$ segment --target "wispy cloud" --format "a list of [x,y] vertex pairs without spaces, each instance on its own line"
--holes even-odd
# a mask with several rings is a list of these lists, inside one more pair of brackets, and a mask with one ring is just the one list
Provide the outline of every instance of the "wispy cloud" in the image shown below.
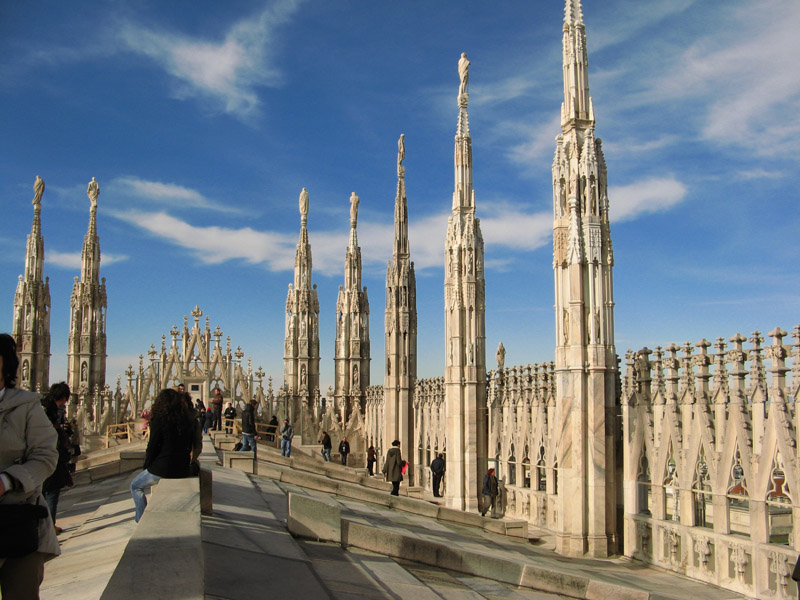
[[196,190],[178,184],[144,180],[134,176],[124,176],[113,179],[110,184],[115,194],[135,196],[139,198],[163,204],[166,203],[175,207],[188,207],[227,212],[239,212],[237,208],[220,204],[209,199]]
[[[50,250],[45,253],[45,260],[48,265],[64,268],[73,269],[81,269],[81,253],[67,253]],[[119,262],[125,261],[129,258],[124,255],[101,254],[101,265],[106,266]]]
[[540,169],[539,159],[552,154],[555,148],[555,137],[560,131],[560,114],[555,114],[552,118],[533,127],[524,125],[520,123],[509,123],[508,126],[524,133],[524,141],[511,146],[507,154],[512,161],[519,164],[529,165],[533,168]]
[[589,48],[590,52],[598,51],[608,46],[612,46],[631,38],[635,34],[642,30],[656,25],[663,20],[684,11],[697,1],[695,0],[671,0],[667,3],[660,0],[639,0],[635,2],[629,2],[625,4],[623,13],[601,23],[589,23],[590,39]]
[[677,58],[673,70],[655,81],[647,96],[661,101],[688,98],[695,98],[704,117],[700,135],[707,140],[726,145],[733,143],[745,146],[762,155],[774,155],[793,150],[800,130],[800,122],[796,117],[796,108],[800,100],[800,78],[797,74],[796,56],[800,56],[800,39],[796,31],[800,16],[800,4],[793,0],[763,0],[747,3],[731,14],[735,22],[734,34],[720,30],[694,43]]
[[202,262],[208,264],[217,264],[234,259],[242,259],[251,264],[263,264],[271,270],[285,270],[293,267],[294,261],[293,243],[297,242],[288,235],[269,232],[260,232],[248,227],[235,229],[217,226],[197,227],[164,212],[149,213],[143,212],[127,212],[116,216],[174,244],[189,250]]
[[665,211],[683,200],[687,192],[686,186],[672,176],[668,178],[651,178],[635,182],[626,186],[608,187],[610,220],[614,222],[628,221],[645,214]]
[[176,96],[181,98],[199,97],[209,99],[224,112],[246,119],[257,113],[260,103],[256,89],[260,86],[277,87],[282,83],[282,74],[274,63],[274,56],[277,50],[276,29],[290,21],[300,4],[301,0],[277,0],[258,15],[242,20],[231,27],[221,42],[183,35],[177,32],[151,29],[140,25],[128,24],[121,31],[121,39],[133,51],[147,56],[177,80]]

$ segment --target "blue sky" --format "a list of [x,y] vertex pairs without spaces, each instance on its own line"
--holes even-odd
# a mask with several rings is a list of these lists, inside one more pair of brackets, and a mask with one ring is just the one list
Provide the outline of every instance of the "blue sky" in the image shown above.
[[[52,301],[51,381],[65,377],[70,293],[88,220],[87,182],[95,176],[101,187],[98,223],[108,295],[108,379],[110,383],[197,304],[259,366],[281,384],[285,300],[299,231],[298,194],[304,186],[310,193],[309,232],[321,305],[322,389],[332,383],[336,292],[342,283],[351,191],[360,195],[359,236],[371,306],[372,383],[382,383],[385,267],[391,252],[397,137],[405,132],[411,254],[417,268],[420,378],[443,374],[443,247],[452,193],[458,57],[465,50],[470,57],[470,113],[477,205],[486,244],[488,363],[501,339],[508,350],[506,365],[552,360],[554,346],[551,165],[562,92],[561,55],[562,2],[352,2],[244,1],[236,2],[7,2],[0,5],[0,294],[0,330],[10,330],[14,294],[32,218],[33,181],[38,173],[46,181],[42,217]],[[616,340],[620,356],[628,349],[792,327],[800,322],[798,177],[800,6],[795,0],[704,2],[697,0],[588,0],[583,6],[588,38],[591,93],[607,162],[615,260]]]

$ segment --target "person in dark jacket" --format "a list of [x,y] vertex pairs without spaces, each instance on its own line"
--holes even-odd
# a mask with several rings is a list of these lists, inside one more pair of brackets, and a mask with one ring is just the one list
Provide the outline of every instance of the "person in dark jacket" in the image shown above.
[[255,408],[257,405],[257,401],[253,398],[245,407],[242,413],[242,446],[239,451],[247,451],[249,450],[256,451],[256,443]]
[[399,440],[392,441],[392,447],[387,453],[383,471],[387,481],[392,482],[392,488],[391,495],[398,496],[400,483],[403,479],[402,474],[402,470],[405,461],[402,459]]
[[139,522],[147,505],[145,490],[155,484],[162,478],[183,478],[191,476],[191,463],[196,461],[202,446],[202,432],[194,420],[184,399],[180,393],[172,389],[163,389],[153,404],[150,432],[143,471],[131,481],[131,492],[135,505],[135,521]]
[[341,464],[347,466],[347,458],[350,452],[350,444],[344,436],[341,441],[338,449],[340,454],[341,460]]
[[332,440],[327,432],[323,432],[320,442],[322,445],[321,453],[323,457],[323,460],[327,462],[331,460]]
[[374,476],[374,466],[376,462],[376,452],[374,446],[370,446],[367,451],[367,468],[370,476]]
[[51,385],[49,392],[40,400],[48,418],[53,425],[58,436],[56,447],[59,455],[55,471],[44,481],[42,489],[57,534],[61,533],[62,529],[55,525],[58,503],[61,489],[73,485],[69,466],[72,455],[70,438],[71,428],[66,419],[65,413],[66,405],[70,396],[70,388],[64,381]]
[[498,494],[498,482],[494,468],[489,468],[487,473],[484,478],[483,485],[482,494],[484,498],[484,507],[481,513],[482,516],[486,516],[485,515],[491,507],[492,513],[492,517],[496,517],[496,501]]
[[236,417],[236,410],[229,401],[224,413],[225,423],[225,432],[229,434],[232,433],[233,422]]
[[441,453],[431,462],[430,466],[433,476],[432,480],[433,496],[436,497],[440,497],[440,487],[441,481],[445,472],[445,462],[442,454]]
[[272,416],[268,424],[267,431],[267,441],[275,443],[275,435],[278,429],[279,422],[276,415],[272,415]]

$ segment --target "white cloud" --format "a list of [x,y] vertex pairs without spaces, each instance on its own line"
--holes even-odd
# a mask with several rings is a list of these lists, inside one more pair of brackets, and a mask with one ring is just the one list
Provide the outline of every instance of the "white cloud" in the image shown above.
[[555,139],[560,130],[560,114],[556,114],[550,119],[534,127],[523,125],[519,123],[510,123],[509,126],[515,129],[524,131],[525,141],[516,145],[512,145],[508,153],[509,158],[516,163],[530,166],[539,170],[539,159],[552,154],[555,149]]
[[176,207],[189,207],[228,212],[240,212],[233,207],[222,205],[212,201],[196,190],[176,184],[150,181],[133,176],[124,176],[113,179],[110,183],[115,193],[123,195],[131,195],[161,203],[167,202]]
[[225,112],[243,118],[251,116],[258,111],[259,100],[256,90],[258,86],[276,87],[281,83],[282,75],[272,62],[276,44],[275,33],[279,26],[288,22],[300,4],[300,0],[278,0],[255,17],[249,17],[232,26],[221,42],[182,35],[174,32],[158,31],[130,24],[121,29],[121,37],[131,50],[149,57],[180,82],[175,94],[180,98],[199,96],[212,99]]
[[236,229],[214,226],[196,227],[163,212],[152,213],[136,212],[130,212],[114,215],[172,243],[192,251],[203,262],[209,264],[217,264],[233,259],[242,259],[251,264],[263,263],[271,270],[284,270],[294,268],[294,246],[296,240],[287,235],[270,232],[260,232],[248,227]]
[[733,13],[734,23],[727,23],[727,31],[715,31],[708,37],[693,44],[677,58],[674,70],[656,81],[647,96],[654,99],[696,98],[701,104],[700,111],[705,113],[700,135],[705,139],[724,145],[736,143],[749,148],[762,155],[773,155],[793,150],[800,126],[795,113],[800,97],[800,79],[797,75],[797,58],[800,54],[800,38],[796,32],[796,25],[800,20],[800,4],[793,0],[763,0],[749,3]]
[[683,200],[687,192],[686,186],[672,176],[668,178],[651,178],[643,180],[624,186],[610,186],[608,191],[609,199],[610,220],[614,223],[631,220],[644,214],[665,211]]
[[695,0],[671,0],[667,2],[660,0],[638,0],[623,4],[622,14],[617,14],[601,23],[595,23],[591,21],[588,25],[589,31],[589,51],[594,52],[609,46],[615,45],[628,39],[641,30],[654,26],[664,19],[684,11],[697,1]]
[[[48,265],[65,268],[81,270],[81,252],[67,253],[50,250],[45,253],[45,260]],[[101,266],[106,266],[126,260],[128,257],[124,255],[101,254]]]

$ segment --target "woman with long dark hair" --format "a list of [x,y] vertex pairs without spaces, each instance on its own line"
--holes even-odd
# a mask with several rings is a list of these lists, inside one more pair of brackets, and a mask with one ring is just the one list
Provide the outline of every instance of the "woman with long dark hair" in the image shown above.
[[136,508],[135,521],[139,521],[147,505],[145,489],[149,488],[163,478],[184,478],[192,475],[191,463],[196,462],[202,445],[202,434],[181,393],[172,389],[163,389],[154,402],[150,424],[150,434],[143,471],[132,480],[131,491]]

